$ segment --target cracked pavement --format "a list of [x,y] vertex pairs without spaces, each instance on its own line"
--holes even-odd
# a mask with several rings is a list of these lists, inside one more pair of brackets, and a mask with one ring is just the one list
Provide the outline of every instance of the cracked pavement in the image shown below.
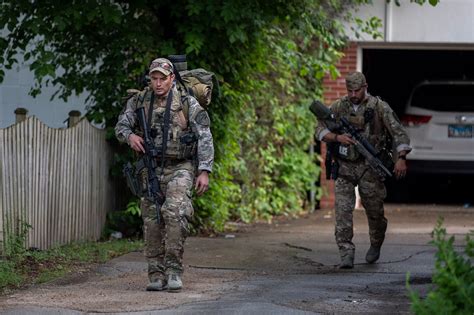
[[144,291],[146,284],[146,265],[142,253],[134,252],[115,259],[85,274],[69,276],[53,282],[29,288],[0,298],[0,309],[3,314],[84,314],[104,313],[117,314],[381,314],[409,314],[409,300],[407,296],[406,277],[410,273],[411,287],[424,295],[430,287],[434,261],[435,248],[427,243],[431,240],[431,233],[438,217],[442,215],[448,234],[455,234],[457,247],[464,243],[464,236],[474,225],[474,209],[451,206],[390,204],[385,206],[389,224],[386,239],[379,262],[372,265],[366,264],[364,258],[369,245],[367,220],[362,209],[354,212],[356,256],[354,270],[338,270],[339,257],[334,238],[334,210],[319,210],[300,219],[288,219],[270,224],[242,225],[237,232],[212,238],[192,237],[186,242],[185,259],[184,289],[178,293]]

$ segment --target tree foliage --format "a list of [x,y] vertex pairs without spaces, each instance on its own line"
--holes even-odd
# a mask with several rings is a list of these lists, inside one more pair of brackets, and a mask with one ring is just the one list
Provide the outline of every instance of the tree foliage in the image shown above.
[[[430,5],[435,6],[441,1],[439,0],[410,0],[410,3],[415,3],[421,5],[425,4],[427,1]],[[393,0],[396,5],[399,6],[401,5],[400,0]],[[391,2],[391,0],[387,0],[387,2]]]
[[[9,70],[14,63],[25,62],[35,74],[36,81],[30,92],[34,95],[40,93],[42,86],[52,84],[58,87],[57,97],[66,99],[73,93],[88,92],[88,117],[92,122],[103,123],[111,132],[121,107],[121,97],[125,95],[126,89],[142,85],[141,79],[150,61],[158,56],[187,53],[190,68],[204,67],[218,74],[221,84],[221,96],[209,108],[216,149],[216,160],[210,191],[196,202],[198,224],[220,228],[230,218],[248,221],[299,212],[305,204],[306,192],[318,176],[319,169],[314,158],[306,152],[310,145],[315,121],[308,113],[307,106],[313,98],[322,96],[321,79],[328,73],[335,75],[337,71],[334,65],[340,56],[345,37],[339,22],[351,6],[370,2],[370,0],[276,0],[270,1],[236,0],[115,1],[107,0],[69,1],[54,1],[15,0],[1,2],[0,28],[4,29],[0,47],[4,53],[0,58],[0,65]],[[0,69],[0,79],[5,74]],[[110,131],[109,138],[114,141]]]

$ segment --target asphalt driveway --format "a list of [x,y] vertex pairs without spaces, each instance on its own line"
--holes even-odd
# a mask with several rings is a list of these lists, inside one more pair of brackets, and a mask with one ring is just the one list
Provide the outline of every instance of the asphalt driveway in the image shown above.
[[236,225],[236,231],[212,238],[192,237],[188,239],[185,252],[185,262],[184,289],[178,293],[144,291],[147,282],[145,260],[140,252],[131,253],[113,260],[90,272],[72,275],[60,280],[23,290],[0,299],[0,308],[4,314],[88,314],[92,313],[133,314],[316,314],[409,314],[409,306],[406,287],[406,274],[410,272],[412,288],[425,294],[430,286],[434,262],[435,248],[427,243],[431,240],[431,233],[438,217],[443,216],[448,234],[455,234],[457,246],[463,245],[465,234],[474,227],[474,209],[451,206],[388,204],[386,210],[389,226],[381,257],[377,264],[366,264],[364,258],[369,245],[367,222],[363,210],[356,210],[354,215],[356,253],[355,268],[351,270],[338,270],[339,259],[334,237],[334,212],[330,210],[319,210],[303,218],[283,220],[272,224]]

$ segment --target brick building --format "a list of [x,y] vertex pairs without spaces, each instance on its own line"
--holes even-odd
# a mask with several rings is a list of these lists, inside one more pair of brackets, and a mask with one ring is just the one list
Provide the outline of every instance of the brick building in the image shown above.
[[[324,102],[328,106],[338,99],[347,94],[344,79],[347,74],[357,70],[357,49],[358,47],[356,43],[351,43],[344,52],[344,56],[337,65],[337,67],[340,73],[340,77],[335,80],[332,79],[328,76],[323,79],[324,90],[323,96]],[[320,202],[320,208],[332,208],[334,205],[334,180],[326,180],[326,170],[322,164],[321,185],[325,192]],[[321,156],[324,157],[326,153],[326,147],[324,143],[321,144]]]
[[[326,76],[323,82],[324,92],[324,103],[328,105],[346,94],[344,78],[351,71],[362,71],[367,78],[369,94],[376,95],[388,102],[397,115],[401,116],[411,91],[415,85],[424,80],[474,80],[474,19],[474,0],[459,0],[441,1],[435,8],[427,4],[422,6],[402,0],[400,6],[396,6],[392,0],[389,4],[384,0],[374,0],[373,4],[362,7],[354,14],[363,19],[375,16],[381,18],[383,38],[374,39],[367,35],[358,38],[350,33],[350,24],[347,28],[351,41],[337,66],[341,76],[335,80]],[[326,181],[324,168],[320,181],[324,194],[320,202],[320,208],[334,208],[334,181]],[[325,145],[321,144],[321,156],[325,157]]]

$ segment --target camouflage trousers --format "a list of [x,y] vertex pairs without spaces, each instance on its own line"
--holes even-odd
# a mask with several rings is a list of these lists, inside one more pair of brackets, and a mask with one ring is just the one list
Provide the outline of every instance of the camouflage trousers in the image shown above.
[[356,199],[355,192],[355,187],[358,186],[360,197],[368,220],[370,241],[372,246],[381,246],[384,240],[387,227],[387,220],[384,215],[383,201],[386,196],[386,190],[383,181],[362,161],[351,162],[344,161],[340,162],[339,175],[335,183],[335,197],[336,219],[335,235],[337,244],[341,255],[355,250],[355,246],[352,241],[353,235],[353,213]]
[[168,275],[174,273],[181,275],[183,272],[183,261],[184,243],[189,233],[188,220],[193,216],[193,210],[191,196],[195,173],[193,165],[189,160],[178,164],[165,166],[163,176],[160,178],[161,168],[158,168],[161,188],[165,195],[166,199],[161,208],[161,217],[160,224],[157,224],[157,213],[155,204],[146,198],[142,198],[141,203],[142,216],[144,223],[145,254],[148,264],[148,275],[150,282],[155,282],[159,279],[166,280]]

